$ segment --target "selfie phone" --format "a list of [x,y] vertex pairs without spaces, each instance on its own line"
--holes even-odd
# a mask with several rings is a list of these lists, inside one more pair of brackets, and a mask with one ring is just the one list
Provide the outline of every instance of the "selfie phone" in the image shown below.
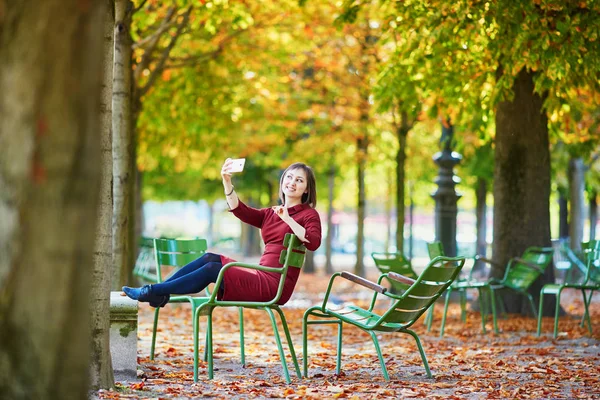
[[245,158],[241,158],[239,159],[235,159],[231,160],[230,172],[233,173],[242,172],[244,168],[245,162]]

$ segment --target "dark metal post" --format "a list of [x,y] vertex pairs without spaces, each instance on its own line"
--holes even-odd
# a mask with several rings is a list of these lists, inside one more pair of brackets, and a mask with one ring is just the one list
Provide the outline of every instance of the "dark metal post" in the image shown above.
[[435,226],[436,240],[441,241],[446,255],[451,256],[457,256],[457,250],[456,234],[457,228],[457,202],[461,195],[456,192],[455,185],[460,182],[460,178],[454,175],[453,171],[453,167],[459,163],[462,158],[460,154],[452,151],[453,127],[449,120],[442,124],[442,136],[440,142],[442,146],[442,151],[436,153],[433,157],[434,162],[439,166],[439,173],[435,180],[438,186],[437,191],[431,195],[435,201]]

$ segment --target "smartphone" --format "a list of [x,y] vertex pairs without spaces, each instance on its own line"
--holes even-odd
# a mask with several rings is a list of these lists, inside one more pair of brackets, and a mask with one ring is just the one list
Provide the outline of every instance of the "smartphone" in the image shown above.
[[245,158],[241,158],[239,159],[235,159],[231,160],[230,172],[233,173],[242,172],[244,168],[245,162]]

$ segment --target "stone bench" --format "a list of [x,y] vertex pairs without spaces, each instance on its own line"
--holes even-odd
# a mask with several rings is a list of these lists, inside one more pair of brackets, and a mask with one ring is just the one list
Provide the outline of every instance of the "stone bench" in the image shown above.
[[111,292],[110,301],[110,348],[115,379],[135,379],[137,374],[137,339],[138,317],[138,302],[122,295],[122,291]]

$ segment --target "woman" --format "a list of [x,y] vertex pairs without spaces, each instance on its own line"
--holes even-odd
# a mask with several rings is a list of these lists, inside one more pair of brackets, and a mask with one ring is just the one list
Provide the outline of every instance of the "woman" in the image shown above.
[[[317,202],[315,177],[311,168],[304,163],[294,163],[285,170],[280,181],[279,195],[282,205],[269,208],[257,209],[248,206],[239,200],[231,180],[231,159],[226,159],[221,171],[226,199],[231,212],[242,221],[259,228],[266,248],[258,264],[271,267],[281,267],[279,260],[285,234],[293,233],[302,241],[308,250],[315,251],[321,245],[321,225],[319,216],[315,208]],[[224,265],[235,260],[222,255],[207,253],[183,267],[163,283],[148,285],[138,288],[122,287],[125,294],[132,299],[147,302],[154,307],[161,307],[168,303],[170,295],[197,293],[216,281],[219,273]],[[227,301],[271,301],[275,296],[281,275],[276,273],[260,271],[238,267],[231,267],[225,271],[223,280],[218,292],[218,298]],[[300,268],[289,268],[279,304],[284,305],[291,296],[300,272]]]

